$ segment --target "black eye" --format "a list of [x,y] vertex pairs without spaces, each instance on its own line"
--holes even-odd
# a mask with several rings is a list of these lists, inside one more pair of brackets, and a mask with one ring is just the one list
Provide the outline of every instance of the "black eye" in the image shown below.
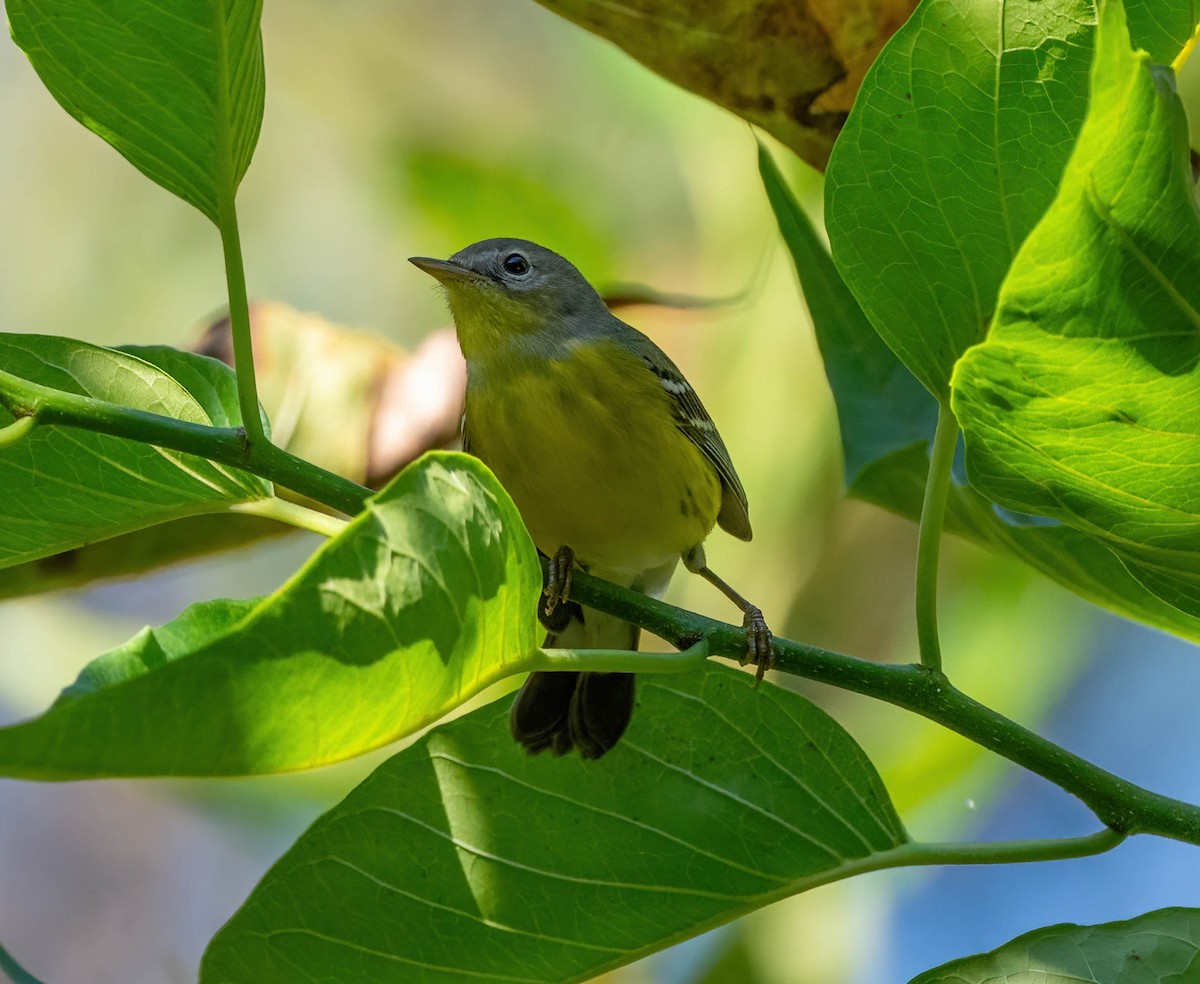
[[525,274],[529,269],[529,264],[525,257],[518,253],[511,253],[504,259],[502,264],[504,268],[508,273],[519,276]]

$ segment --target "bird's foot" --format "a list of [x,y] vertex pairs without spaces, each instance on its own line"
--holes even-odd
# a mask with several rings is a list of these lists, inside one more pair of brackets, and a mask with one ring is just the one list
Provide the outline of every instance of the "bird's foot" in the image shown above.
[[561,603],[569,601],[571,582],[575,556],[573,551],[569,546],[563,545],[558,548],[548,565],[542,597],[542,611],[545,618],[550,618]]
[[762,683],[765,672],[774,666],[776,652],[772,635],[760,609],[755,606],[749,606],[745,611],[743,623],[747,639],[747,655],[741,660],[741,664],[752,663],[757,666],[755,687]]

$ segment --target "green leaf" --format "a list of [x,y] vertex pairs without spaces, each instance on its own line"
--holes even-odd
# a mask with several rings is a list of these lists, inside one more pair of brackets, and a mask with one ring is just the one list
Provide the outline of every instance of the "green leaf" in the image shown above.
[[[0,569],[175,518],[226,509],[232,503],[262,499],[272,494],[270,485],[250,474],[189,455],[110,436],[58,426],[36,427],[26,438],[0,448],[0,487],[8,493],[0,499]],[[188,388],[151,362],[128,353],[63,338],[0,333],[0,367],[9,376],[68,392],[196,423],[229,425],[236,421],[236,404],[227,404],[236,388],[232,371],[214,360],[158,348],[144,352],[187,378]],[[0,407],[0,427],[14,419]]]
[[759,144],[759,170],[783,239],[791,254],[811,316],[837,410],[844,458],[847,488],[853,489],[860,475],[869,466],[897,450],[930,442],[936,426],[937,404],[876,333],[841,276],[807,216],[794,197],[766,148]]
[[[1091,0],[994,0],[965,4],[955,0],[925,0],[884,49],[866,77],[853,110],[835,146],[827,172],[826,218],[834,257],[843,276],[881,336],[932,393],[945,397],[955,360],[986,333],[1002,281],[1017,249],[1051,202],[1086,109],[1095,9]],[[1190,35],[1195,0],[1145,0],[1130,7],[1136,36],[1154,44],[1156,57],[1169,62]]]
[[[216,427],[235,427],[241,424],[240,408],[235,374],[225,365],[213,359],[163,345],[135,346],[119,346],[118,351],[132,355],[156,366],[183,386],[204,411],[212,425]],[[264,428],[269,425],[264,413],[262,417]]]
[[1086,105],[1093,8],[1090,0],[1014,0],[963,4],[955,0],[925,0],[887,45],[866,78],[856,104],[833,152],[827,174],[826,219],[834,257],[844,277],[882,337],[932,393],[944,396],[954,361],[985,332],[1001,280],[1018,246],[1051,199]]
[[1023,935],[989,953],[953,961],[915,977],[909,984],[1098,984],[1180,984],[1200,978],[1200,909],[1166,908],[1128,920],[1091,926],[1064,924],[1039,929]]
[[218,223],[221,210],[232,203],[235,191],[249,164],[258,136],[263,113],[264,79],[260,28],[261,0],[173,0],[169,3],[148,3],[141,0],[5,0],[12,34],[55,99],[75,118],[104,139],[147,176]]
[[1160,64],[1172,64],[1200,21],[1200,0],[1125,0],[1125,8],[1132,36],[1136,44],[1148,52],[1153,60]]
[[1120,4],[1112,1],[1104,9],[1094,71],[1091,109],[1055,202],[1024,245],[1003,288],[989,340],[966,354],[954,377],[954,406],[966,434],[970,480],[992,499],[1012,509],[1052,517],[1098,539],[1116,552],[1132,575],[1155,594],[1192,615],[1200,615],[1200,229],[1188,153],[1188,124],[1170,72],[1151,66],[1148,54],[1132,51]]
[[203,984],[291,981],[581,981],[787,895],[883,864],[879,857],[907,838],[868,759],[836,723],[804,698],[768,684],[757,691],[748,675],[711,664],[704,672],[640,680],[640,703],[626,738],[600,761],[528,756],[507,736],[507,706],[490,705],[439,729],[390,760],[312,827],[267,874],[241,909],[212,941],[201,968]]
[[491,473],[474,459],[458,454],[432,453],[400,474],[340,536],[327,543],[280,590],[264,598],[198,604],[164,627],[144,630],[123,646],[94,660],[41,718],[0,730],[0,774],[44,780],[123,775],[236,775],[308,768],[352,756],[414,732],[502,677],[524,669],[537,643],[536,606],[542,582],[538,559],[517,512]]
[[[920,515],[929,460],[929,446],[936,424],[936,403],[880,339],[842,281],[807,217],[791,194],[770,157],[760,147],[760,170],[775,214],[801,280],[837,407],[850,494],[916,521]],[[1085,534],[1065,526],[1027,523],[998,513],[991,502],[971,487],[954,479],[948,496],[946,530],[1013,556],[1090,601],[1118,613],[1191,639],[1200,640],[1200,621],[1162,600],[1136,580],[1108,548]]]

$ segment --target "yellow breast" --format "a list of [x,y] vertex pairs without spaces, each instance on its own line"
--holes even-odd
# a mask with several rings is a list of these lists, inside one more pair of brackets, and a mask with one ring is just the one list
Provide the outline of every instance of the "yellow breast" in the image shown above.
[[670,398],[655,375],[636,357],[610,342],[578,344],[565,359],[546,359],[469,380],[466,411],[472,451],[491,468],[512,497],[539,549],[550,556],[562,545],[570,546],[583,566],[618,571],[640,572],[669,562],[704,539],[714,526],[721,502],[720,482],[710,461],[673,423]]

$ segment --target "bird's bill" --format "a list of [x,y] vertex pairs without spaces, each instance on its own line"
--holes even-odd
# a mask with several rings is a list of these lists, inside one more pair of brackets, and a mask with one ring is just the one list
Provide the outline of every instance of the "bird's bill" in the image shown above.
[[444,283],[448,281],[469,281],[483,279],[480,274],[456,263],[449,261],[426,257],[410,257],[408,261],[418,268]]

